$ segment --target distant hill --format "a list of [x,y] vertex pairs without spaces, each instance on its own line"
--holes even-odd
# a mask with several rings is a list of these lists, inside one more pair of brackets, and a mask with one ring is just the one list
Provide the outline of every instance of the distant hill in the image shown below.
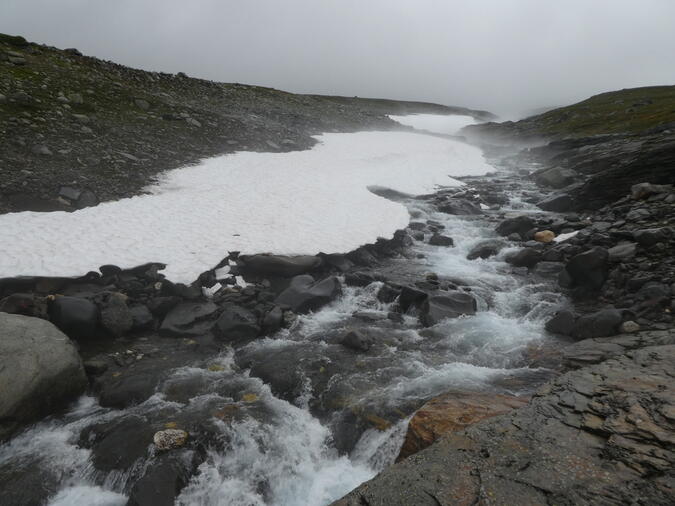
[[598,94],[576,104],[557,108],[516,122],[490,123],[466,127],[464,133],[470,136],[483,136],[490,140],[501,140],[518,139],[523,141],[540,138],[549,139],[557,139],[573,137],[585,137],[603,134],[631,134],[640,133],[672,123],[675,125],[675,86],[653,86],[614,91]]

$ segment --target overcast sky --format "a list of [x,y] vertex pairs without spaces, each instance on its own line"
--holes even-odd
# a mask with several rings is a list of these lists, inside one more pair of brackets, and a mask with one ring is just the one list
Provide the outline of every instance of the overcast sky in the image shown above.
[[675,1],[671,0],[177,0],[0,0],[0,32],[20,34],[33,41],[61,47],[76,47],[84,53],[143,69],[173,72],[222,81],[265,85],[296,92],[368,96],[421,100],[486,109],[508,116],[543,107],[567,104],[602,91],[636,86],[675,83]]

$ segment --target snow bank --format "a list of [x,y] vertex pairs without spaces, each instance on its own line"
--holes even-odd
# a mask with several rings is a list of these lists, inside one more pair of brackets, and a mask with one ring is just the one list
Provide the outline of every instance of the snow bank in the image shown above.
[[412,127],[420,130],[424,130],[435,133],[453,135],[457,134],[460,129],[468,125],[475,124],[476,120],[473,117],[464,115],[445,115],[423,114],[404,115],[406,116],[389,115],[390,118],[404,125]]
[[460,185],[451,176],[484,174],[491,169],[477,148],[455,141],[407,132],[360,132],[351,134],[325,134],[317,137],[320,143],[311,150],[288,153],[261,153],[243,152],[204,160],[200,165],[168,171],[159,183],[148,188],[150,194],[107,203],[70,213],[13,213],[0,216],[0,278],[22,275],[77,276],[111,263],[127,269],[150,261],[167,263],[166,277],[175,282],[191,282],[202,272],[214,266],[230,251],[288,254],[315,254],[319,252],[347,252],[381,237],[391,237],[394,231],[407,225],[409,218],[406,207],[375,195],[368,190],[369,186],[384,187],[410,194],[430,193],[436,185]]

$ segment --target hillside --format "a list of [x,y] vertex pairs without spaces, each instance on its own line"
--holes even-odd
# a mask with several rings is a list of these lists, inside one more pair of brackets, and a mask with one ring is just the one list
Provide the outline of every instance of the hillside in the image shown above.
[[522,141],[540,139],[557,139],[573,137],[582,137],[606,134],[638,134],[660,126],[675,123],[675,86],[655,86],[612,91],[596,95],[578,103],[554,109],[516,122],[492,123],[467,127],[464,132],[470,136],[483,136],[492,141],[517,139]]
[[475,115],[480,119],[488,118],[489,113],[429,104],[292,94],[269,88],[232,83],[221,83],[192,78],[185,75],[142,71],[84,55],[75,49],[64,50],[30,43],[19,37],[0,34],[0,212],[28,210],[68,210],[137,194],[160,172],[196,162],[202,158],[240,150],[261,151],[287,151],[310,148],[316,141],[310,136],[325,132],[344,132],[373,129],[384,130],[403,127],[386,117],[386,113],[440,111]]

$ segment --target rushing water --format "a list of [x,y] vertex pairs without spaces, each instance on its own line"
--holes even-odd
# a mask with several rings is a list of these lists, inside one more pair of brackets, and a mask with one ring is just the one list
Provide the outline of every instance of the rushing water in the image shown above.
[[[180,505],[256,505],[313,506],[331,503],[393,462],[398,452],[409,416],[426,400],[452,388],[508,393],[528,393],[550,375],[550,371],[529,367],[524,351],[546,339],[542,321],[562,302],[547,279],[533,280],[517,275],[500,257],[467,261],[466,254],[478,241],[495,237],[492,226],[480,218],[451,216],[434,212],[422,201],[406,202],[415,221],[437,220],[455,241],[454,249],[415,243],[408,258],[391,260],[379,269],[394,281],[413,282],[431,270],[444,279],[468,286],[479,301],[478,315],[446,320],[432,328],[422,329],[414,315],[407,315],[402,324],[386,319],[390,305],[376,299],[381,282],[361,288],[345,287],[343,297],[314,314],[301,316],[293,327],[235,350],[229,349],[211,359],[174,370],[150,400],[122,411],[101,408],[92,397],[82,397],[66,415],[41,421],[0,448],[0,477],[54,489],[48,505],[109,506],[126,504],[133,477],[157,456],[150,447],[127,469],[102,472],[92,463],[92,451],[79,444],[83,429],[137,415],[154,422],[172,420],[179,424],[207,417],[211,443],[205,458],[176,501]],[[376,344],[368,353],[356,354],[336,342],[349,328],[359,328],[376,337]],[[191,451],[176,451],[178,458],[192,459]],[[523,207],[517,194],[511,204]],[[367,316],[353,317],[356,311]]]

